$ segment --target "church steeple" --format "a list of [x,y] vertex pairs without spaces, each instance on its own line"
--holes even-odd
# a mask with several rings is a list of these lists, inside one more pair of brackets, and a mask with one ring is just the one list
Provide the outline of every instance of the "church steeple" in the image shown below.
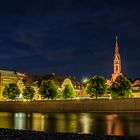
[[115,49],[114,62],[114,73],[112,75],[112,80],[115,81],[115,80],[118,76],[122,74],[121,71],[121,58],[119,52],[118,38],[116,35],[116,44]]
[[116,42],[115,53],[119,53],[119,49],[118,42],[118,38],[116,34]]

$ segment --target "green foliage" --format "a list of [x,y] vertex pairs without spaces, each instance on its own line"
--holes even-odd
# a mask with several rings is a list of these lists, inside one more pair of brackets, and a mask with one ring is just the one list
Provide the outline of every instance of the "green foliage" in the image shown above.
[[49,80],[47,81],[42,81],[41,85],[40,86],[39,92],[41,96],[41,98],[42,98],[45,99],[43,98],[53,99],[57,97],[58,92],[58,88],[53,80]]
[[32,84],[37,87],[39,88],[41,84],[41,80],[36,80],[38,81],[34,81]]
[[6,99],[10,99],[13,100],[19,97],[20,93],[20,91],[17,85],[13,83],[9,84],[5,87],[5,88],[2,94],[3,94],[3,95]]
[[58,90],[57,93],[56,99],[63,99],[63,95],[61,90]]
[[76,96],[76,93],[73,87],[74,86],[71,86],[67,84],[66,86],[65,84],[65,87],[63,91],[63,97],[64,99],[73,98]]
[[115,83],[114,81],[110,88],[111,93],[111,97],[114,98],[128,98],[132,96],[132,85],[130,81],[123,75],[121,75],[117,77],[115,81]]
[[95,76],[91,78],[88,82],[86,86],[86,91],[89,95],[90,94],[91,97],[95,97],[94,96],[97,98],[99,96],[101,96],[106,93],[107,89],[106,85],[106,81],[105,81],[104,77],[100,76]]
[[27,86],[23,91],[23,97],[26,99],[32,100],[33,97],[35,93],[35,91],[31,86]]

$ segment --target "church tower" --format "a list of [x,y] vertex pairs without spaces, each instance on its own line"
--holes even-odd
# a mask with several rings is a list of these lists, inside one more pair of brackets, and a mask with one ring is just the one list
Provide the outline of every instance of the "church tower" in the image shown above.
[[116,45],[115,49],[114,62],[114,71],[112,75],[112,81],[116,81],[114,80],[120,75],[122,75],[121,70],[121,58],[119,52],[118,39],[116,35]]

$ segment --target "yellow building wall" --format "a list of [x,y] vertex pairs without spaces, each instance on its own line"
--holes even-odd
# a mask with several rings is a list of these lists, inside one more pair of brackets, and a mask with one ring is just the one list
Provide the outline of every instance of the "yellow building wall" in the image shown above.
[[4,98],[2,94],[4,89],[7,84],[13,83],[17,83],[18,79],[17,75],[5,75],[7,74],[3,75],[1,73],[0,78],[0,100]]
[[133,92],[133,97],[136,98],[140,98],[140,92]]

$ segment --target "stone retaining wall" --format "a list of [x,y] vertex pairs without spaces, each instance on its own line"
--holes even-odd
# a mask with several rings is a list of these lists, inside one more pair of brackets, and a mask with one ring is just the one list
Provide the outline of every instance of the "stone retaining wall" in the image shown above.
[[77,100],[57,100],[33,101],[26,101],[28,102],[20,101],[1,101],[0,104],[0,112],[38,112],[42,113],[53,112],[140,112],[140,99],[136,98],[137,99],[134,98],[130,99],[111,99],[113,100],[107,99],[97,99]]

